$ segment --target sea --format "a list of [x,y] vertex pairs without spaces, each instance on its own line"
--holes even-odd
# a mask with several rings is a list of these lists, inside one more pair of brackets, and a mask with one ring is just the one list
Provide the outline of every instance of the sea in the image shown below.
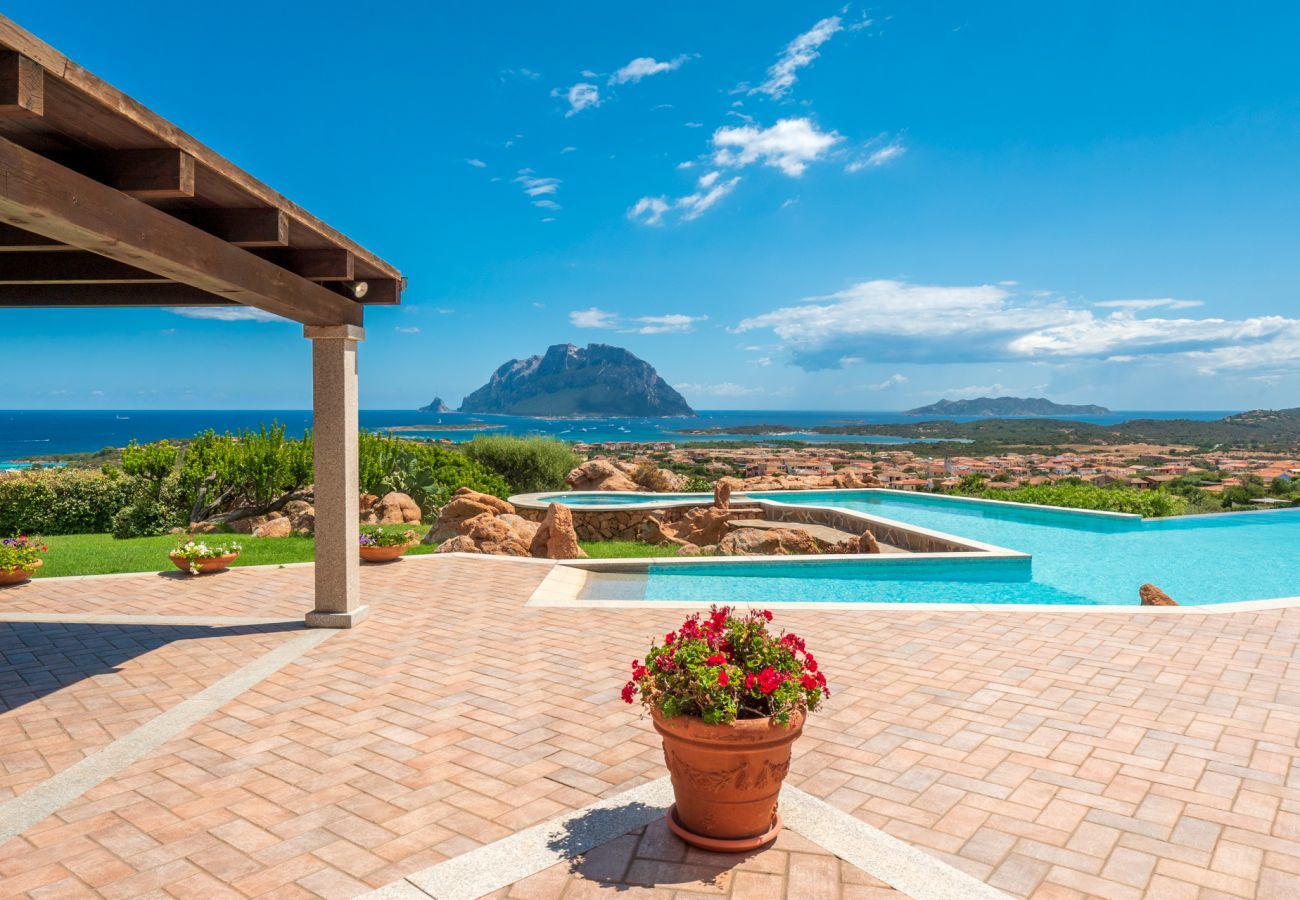
[[[703,410],[696,417],[566,419],[459,413],[426,413],[409,410],[361,410],[359,417],[361,427],[374,431],[393,429],[402,437],[464,441],[480,434],[541,435],[580,442],[675,442],[734,440],[770,440],[779,436],[683,434],[682,430],[777,424],[791,427],[780,438],[811,443],[842,443],[885,444],[909,442],[913,439],[882,435],[819,435],[806,430],[825,425],[909,423],[938,418],[965,420],[973,417],[909,416],[897,411]],[[97,451],[106,447],[122,447],[133,439],[142,443],[167,438],[186,438],[209,429],[232,433],[274,423],[282,424],[291,436],[300,436],[311,424],[311,410],[0,410],[0,468],[20,468],[44,455]],[[1213,420],[1236,411],[1113,411],[1103,415],[1067,417],[1096,424],[1111,424],[1137,418]]]

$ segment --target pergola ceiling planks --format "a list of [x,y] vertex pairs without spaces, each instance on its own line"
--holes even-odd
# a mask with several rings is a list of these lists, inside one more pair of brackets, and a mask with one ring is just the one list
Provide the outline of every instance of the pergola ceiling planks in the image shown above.
[[8,19],[0,15],[0,306],[145,306],[246,304],[310,325],[360,325],[364,305],[399,304],[405,281],[397,269],[330,227],[176,127],[79,66]]

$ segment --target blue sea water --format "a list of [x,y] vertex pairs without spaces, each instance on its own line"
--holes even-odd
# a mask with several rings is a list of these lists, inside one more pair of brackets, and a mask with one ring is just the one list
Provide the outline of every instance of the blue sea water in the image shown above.
[[[361,410],[361,427],[379,431],[396,426],[425,426],[402,435],[463,441],[481,433],[534,434],[587,442],[632,441],[636,442],[726,440],[730,435],[682,435],[679,430],[766,424],[790,425],[795,430],[784,437],[811,442],[887,444],[906,440],[888,436],[825,436],[798,431],[822,425],[917,422],[922,420],[893,411],[830,412],[702,410],[697,417],[648,418],[556,419],[457,413],[430,414],[406,410]],[[45,454],[95,451],[107,446],[121,447],[133,439],[144,442],[166,438],[185,438],[210,428],[220,433],[279,421],[296,437],[312,424],[310,410],[0,410],[0,463]],[[1121,411],[1099,416],[1074,417],[1082,421],[1109,424],[1134,418],[1191,418],[1209,420],[1229,415],[1230,411]],[[756,440],[750,436],[734,436],[738,440]]]
[[992,504],[942,496],[875,491],[833,491],[750,495],[788,503],[838,506],[1031,554],[1029,559],[899,560],[813,564],[792,562],[680,567],[652,566],[645,587],[646,599],[761,603],[781,600],[982,603],[1121,604],[1136,605],[1140,584],[1153,582],[1184,606],[1300,595],[1300,508],[1153,520],[1098,515],[1013,504]]

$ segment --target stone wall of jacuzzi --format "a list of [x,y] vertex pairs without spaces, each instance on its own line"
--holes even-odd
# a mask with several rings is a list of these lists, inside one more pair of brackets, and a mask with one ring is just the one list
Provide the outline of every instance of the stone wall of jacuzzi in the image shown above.
[[[707,502],[696,505],[676,505],[672,506],[629,509],[608,508],[598,509],[571,506],[575,529],[580,540],[589,541],[604,541],[611,540],[634,541],[639,540],[642,526],[651,516],[665,523],[677,522],[691,509],[709,505]],[[546,507],[515,503],[517,515],[532,521],[542,522],[546,513]]]
[[[869,529],[879,541],[910,553],[963,552],[977,551],[984,548],[954,541],[936,533],[889,523],[848,510],[814,506],[795,506],[756,500],[737,495],[731,502],[738,518],[760,518],[776,522],[827,526],[856,536]],[[622,540],[633,541],[640,539],[642,525],[652,516],[665,523],[673,523],[683,518],[690,510],[709,506],[709,503],[685,504],[678,503],[662,507],[647,506],[630,509],[570,506],[578,539],[586,541]],[[516,511],[521,517],[540,522],[546,514],[546,503],[516,502]],[[652,495],[647,495],[647,503],[653,503]]]

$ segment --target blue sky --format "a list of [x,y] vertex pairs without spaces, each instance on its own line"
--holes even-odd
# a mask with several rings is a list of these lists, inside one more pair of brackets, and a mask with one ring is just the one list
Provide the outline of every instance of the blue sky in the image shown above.
[[[1140,410],[1300,406],[1300,77],[1293,50],[1300,10],[1295,4],[1121,3],[693,4],[472,4],[314,3],[310,14],[288,4],[230,2],[212,7],[10,0],[7,15],[401,268],[411,283],[402,308],[370,310],[361,361],[363,407],[411,408],[439,393],[454,405],[502,362],[561,342],[621,344],[648,360],[698,408],[902,409],[946,397],[1011,393]],[[199,320],[169,311],[5,311],[9,407],[304,407],[310,404],[309,352],[297,326],[281,322]]]

